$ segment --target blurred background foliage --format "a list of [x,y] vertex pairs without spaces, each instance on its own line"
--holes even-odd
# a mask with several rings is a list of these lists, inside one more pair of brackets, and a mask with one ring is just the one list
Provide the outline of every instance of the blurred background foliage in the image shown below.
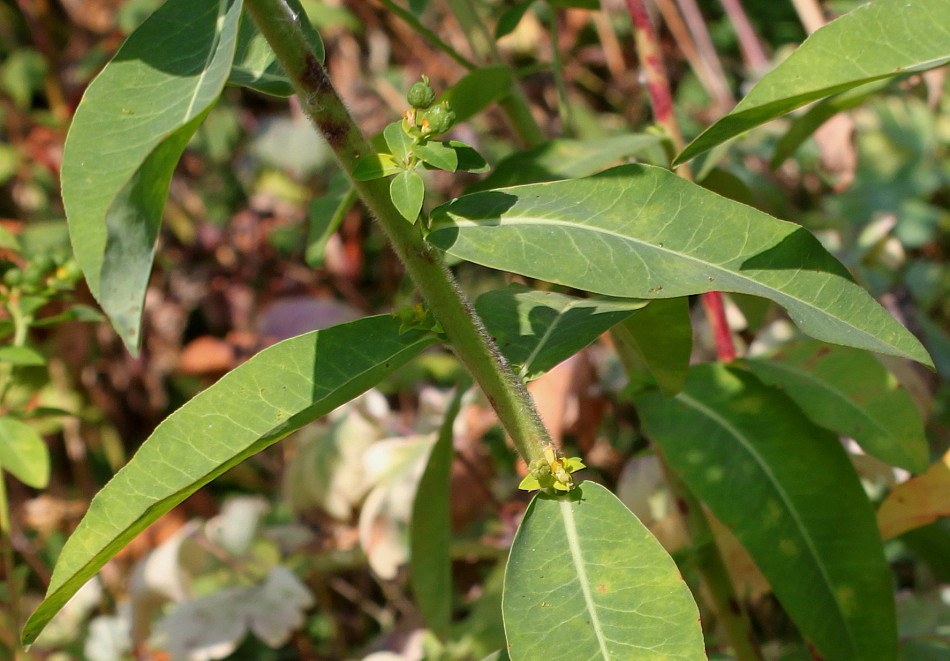
[[[0,658],[5,658],[18,629],[5,596],[14,580],[26,595],[21,613],[39,601],[58,550],[91,498],[167,414],[259,349],[279,339],[417,302],[397,260],[359,207],[350,208],[332,234],[326,219],[346,189],[329,153],[295,103],[229,87],[187,149],[174,178],[147,300],[142,356],[132,359],[97,312],[71,257],[57,182],[64,136],[85,86],[135,27],[159,4],[157,0],[8,0],[0,4],[0,266],[2,415],[28,426],[49,455],[49,474],[7,474],[16,562],[0,584]],[[412,494],[461,370],[449,354],[432,350],[362,397],[229,472],[147,531],[77,595],[29,654],[34,659],[269,659],[476,660],[505,645],[500,618],[501,561],[529,495],[519,491],[516,460],[483,401],[469,393],[456,425],[452,512],[455,531],[452,634],[443,642],[425,631],[410,598],[405,564]],[[822,125],[807,110],[751,133],[697,165],[706,187],[813,230],[893,314],[923,339],[937,362],[937,374],[887,361],[926,417],[933,459],[950,446],[950,212],[950,96],[945,69],[890,84]],[[599,11],[534,3],[499,44],[504,58],[520,70],[532,109],[548,136],[595,140],[647,129],[650,119],[627,16],[619,0],[602,0]],[[553,433],[591,466],[586,477],[609,484],[673,552],[688,580],[694,573],[662,484],[661,474],[620,394],[623,373],[607,345],[593,345],[532,385]],[[689,138],[727,109],[762,73],[808,34],[795,2],[745,0],[753,35],[739,35],[727,2],[656,0],[664,50],[674,80],[679,117]],[[375,134],[405,110],[404,91],[424,73],[441,91],[465,72],[377,2],[304,0],[304,8],[325,39],[330,75],[366,133]],[[944,519],[888,542],[900,612],[904,659],[950,659],[950,531]],[[808,651],[747,556],[722,530],[731,568],[771,659],[809,659]],[[729,318],[749,351],[765,351],[788,332],[778,314],[764,302],[734,295]],[[491,109],[452,130],[495,164],[518,148],[501,114]],[[447,4],[411,2],[421,21],[463,54],[470,51]],[[864,456],[854,457],[870,493],[876,501],[909,476]],[[481,176],[431,173],[428,205],[460,194]],[[471,296],[506,284],[504,275],[463,264],[459,278]],[[551,64],[555,52],[560,54],[571,122],[563,121]],[[479,12],[494,26],[516,3],[478,0]],[[714,355],[701,315],[696,315],[696,360]],[[774,152],[810,122],[801,145],[770,166]],[[820,6],[827,19],[858,5],[854,0],[832,0]],[[703,615],[712,659],[721,641],[714,617]],[[662,163],[665,155],[645,150],[644,160]]]

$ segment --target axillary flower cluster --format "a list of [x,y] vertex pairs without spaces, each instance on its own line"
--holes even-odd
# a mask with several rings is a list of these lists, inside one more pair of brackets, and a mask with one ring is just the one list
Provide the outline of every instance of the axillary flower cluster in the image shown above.
[[413,137],[425,137],[441,135],[450,129],[457,119],[447,100],[433,106],[436,96],[435,92],[429,84],[428,76],[423,75],[422,80],[413,84],[407,94],[407,99],[412,107],[404,114],[404,130]]
[[570,491],[576,486],[571,474],[586,467],[580,458],[576,457],[570,458],[561,457],[553,446],[549,446],[544,449],[544,458],[532,461],[529,467],[529,472],[519,485],[520,489],[530,491],[540,489],[549,493]]

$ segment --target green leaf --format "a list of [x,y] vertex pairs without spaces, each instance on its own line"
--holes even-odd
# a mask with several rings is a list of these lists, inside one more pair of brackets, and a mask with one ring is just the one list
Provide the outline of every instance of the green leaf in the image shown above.
[[672,401],[655,392],[633,396],[648,436],[659,444],[668,463],[744,545],[769,581],[786,611],[827,661],[881,661],[897,659],[897,639],[891,581],[873,511],[858,478],[836,436],[814,425],[779,391],[764,385],[746,371],[707,363],[692,368],[685,390]]
[[587,481],[565,495],[538,494],[530,504],[513,542],[506,572],[503,613],[511,661],[575,661],[583,659],[602,661],[657,661],[670,659],[699,660],[706,659],[697,606],[673,561],[653,536],[615,496],[601,485]]
[[814,423],[856,440],[866,452],[890,464],[915,472],[923,472],[929,464],[929,452],[922,418],[910,395],[876,359],[865,352],[808,341],[784,345],[778,352],[766,358],[749,358],[745,363],[759,379],[784,391]]
[[777,143],[770,165],[770,169],[776,169],[786,160],[823,124],[837,114],[860,105],[868,99],[891,85],[894,81],[890,79],[884,79],[863,85],[821,101],[816,104],[794,120],[789,128]]
[[50,464],[49,452],[44,441],[34,429],[24,422],[8,417],[0,417],[0,466],[26,485],[38,489],[44,488],[49,484]]
[[19,239],[16,235],[5,227],[0,224],[0,248],[16,252],[20,252],[21,248]]
[[437,169],[450,172],[454,172],[458,169],[459,159],[456,150],[450,147],[448,143],[439,141],[427,141],[427,142],[414,145],[412,148],[413,153],[421,160]]
[[865,292],[807,230],[721,197],[658,167],[626,164],[589,178],[516,187],[463,196],[434,210],[428,241],[453,255],[483,265],[602,294],[632,298],[671,298],[718,290],[767,297],[786,308],[794,322],[807,333],[821,340],[912,358],[931,366],[931,359],[920,343]]
[[495,30],[495,39],[498,40],[513,32],[517,27],[524,15],[534,2],[534,0],[523,0],[506,9],[497,22]]
[[19,346],[2,346],[0,349],[0,362],[4,362],[18,366],[41,366],[47,364],[44,356],[35,350],[27,347]]
[[308,266],[315,268],[323,267],[325,248],[330,238],[337,230],[345,218],[347,212],[353,205],[357,198],[355,189],[347,185],[343,189],[331,192],[324,197],[316,199],[311,203],[309,211],[309,227],[308,242],[305,254],[305,260]]
[[458,163],[458,170],[476,173],[484,172],[489,170],[490,166],[481,154],[471,146],[459,141],[451,140],[447,144],[457,153]]
[[503,289],[487,292],[478,298],[474,306],[505,357],[526,381],[535,379],[593,342],[602,334],[646,305],[647,301],[598,297],[584,299],[553,292],[536,291],[515,283]]
[[[234,59],[227,84],[251,88],[265,94],[284,97],[291,96],[295,92],[292,84],[263,35],[258,30],[249,16],[245,15],[242,19]],[[306,37],[320,61],[324,61],[324,45],[319,34],[307,19],[299,23]],[[286,0],[294,12],[300,14],[304,11],[297,0]]]
[[75,304],[65,311],[59,314],[43,318],[32,323],[31,326],[36,327],[41,327],[48,326],[67,321],[94,322],[104,321],[105,317],[96,309],[86,305],[80,304]]
[[689,313],[689,303],[686,297],[653,301],[644,309],[630,317],[614,328],[614,338],[619,341],[618,349],[627,369],[644,370],[652,374],[661,392],[668,397],[672,397],[682,390],[686,382],[692,350],[692,329]]
[[54,570],[46,598],[29,619],[23,633],[24,643],[31,644],[53,615],[100,568],[139,532],[215,477],[297,429],[364,392],[436,340],[422,332],[398,333],[399,322],[390,315],[381,315],[298,336],[265,349],[195,397],[161,423],[128,464],[94,497],[87,513],[65,545]]
[[495,66],[474,70],[463,77],[456,84],[437,98],[435,104],[447,100],[456,116],[456,122],[461,122],[466,120],[485,109],[494,103],[508,96],[513,79],[511,69],[506,66]]
[[447,638],[451,621],[452,606],[451,539],[450,484],[453,455],[453,426],[461,407],[462,398],[468,388],[467,384],[458,388],[447,411],[414,497],[410,530],[410,549],[409,578],[419,611],[428,628],[442,640]]
[[390,123],[383,129],[383,135],[387,145],[396,162],[403,165],[407,165],[409,161],[409,156],[415,150],[415,145],[412,138],[407,134],[402,125],[402,120]]
[[859,7],[816,31],[788,58],[760,80],[729,114],[717,121],[694,140],[674,159],[674,165],[688,161],[703,152],[749,129],[776,118],[808,103],[873,81],[935,68],[950,62],[950,34],[945,27],[950,24],[950,4],[943,0],[878,0]]
[[142,308],[164,204],[175,166],[188,141],[218,97],[229,75],[237,37],[242,4],[240,0],[195,3],[191,0],[168,0],[131,35],[113,59],[89,86],[74,116],[65,146],[62,169],[63,198],[75,253],[89,286],[131,352],[137,352]]
[[472,192],[522,184],[579,178],[591,175],[617,163],[620,159],[634,155],[655,147],[660,144],[659,136],[648,134],[629,134],[596,140],[552,140],[527,150],[517,152],[501,161],[487,177],[469,188],[467,192]]
[[402,172],[404,168],[398,164],[392,155],[384,153],[377,153],[375,154],[368,154],[358,159],[352,173],[353,178],[358,181],[366,181],[385,177]]
[[599,0],[547,0],[548,4],[556,8],[572,8],[579,9],[596,10],[600,9],[600,4]]
[[501,649],[483,658],[482,661],[510,661],[510,658],[508,654],[506,649]]
[[412,224],[417,220],[423,204],[425,191],[425,185],[420,175],[413,170],[399,172],[390,183],[390,194],[394,205],[401,215]]

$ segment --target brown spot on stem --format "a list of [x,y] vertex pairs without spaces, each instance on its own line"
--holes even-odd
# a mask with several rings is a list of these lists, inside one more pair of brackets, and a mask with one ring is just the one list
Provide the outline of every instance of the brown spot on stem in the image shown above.
[[686,516],[689,512],[689,507],[685,499],[681,498],[677,498],[676,503],[677,509],[681,515]]

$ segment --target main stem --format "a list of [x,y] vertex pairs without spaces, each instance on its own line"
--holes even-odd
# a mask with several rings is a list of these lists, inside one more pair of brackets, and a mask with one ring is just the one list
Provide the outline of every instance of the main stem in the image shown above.
[[[762,661],[762,654],[754,635],[749,619],[738,598],[700,501],[663,459],[663,464],[669,485],[690,536],[697,548],[696,559],[697,565],[714,603],[718,614],[722,619],[735,655],[739,661]],[[657,123],[661,125],[672,139],[676,152],[683,148],[683,139],[673,111],[672,95],[655,32],[643,0],[626,0],[634,26],[635,41]],[[730,361],[735,358],[735,352],[720,293],[711,292],[703,295],[703,302],[716,339],[719,360]],[[691,180],[691,171],[682,165],[678,174]]]
[[[422,294],[456,354],[485,393],[522,457],[527,463],[544,458],[544,451],[552,442],[522,382],[512,371],[465,298],[439,252],[425,242],[418,226],[406,222],[392,204],[387,180],[356,181],[350,176],[353,186],[364,203],[379,223]],[[317,129],[324,137],[347,175],[351,175],[358,159],[374,152],[333,87],[326,71],[307,41],[301,27],[301,19],[284,0],[245,0],[245,7],[292,81],[303,108]]]

